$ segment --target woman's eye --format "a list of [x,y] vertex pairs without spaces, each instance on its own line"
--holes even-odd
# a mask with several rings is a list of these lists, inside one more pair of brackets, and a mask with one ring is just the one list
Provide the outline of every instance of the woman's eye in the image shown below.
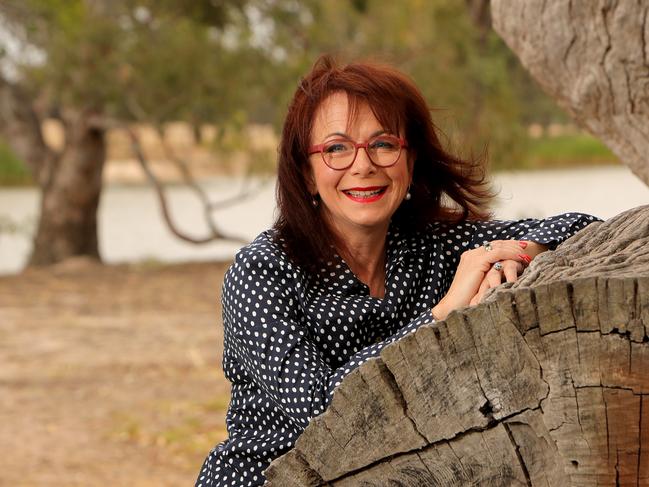
[[370,148],[377,150],[382,149],[392,150],[398,147],[397,141],[392,138],[379,138],[374,140],[369,144]]
[[324,151],[324,152],[329,154],[334,153],[344,152],[348,150],[349,150],[349,148],[347,144],[341,143],[333,143],[325,146]]

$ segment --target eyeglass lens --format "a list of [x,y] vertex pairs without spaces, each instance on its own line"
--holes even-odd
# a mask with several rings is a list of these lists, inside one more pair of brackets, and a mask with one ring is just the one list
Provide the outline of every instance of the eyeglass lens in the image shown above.
[[[379,166],[390,166],[396,162],[400,154],[401,146],[398,138],[388,135],[382,135],[369,140],[367,146],[367,153],[372,162]],[[333,168],[345,168],[351,164],[356,154],[356,147],[353,142],[345,139],[338,139],[325,144],[323,148],[322,155],[326,164]]]

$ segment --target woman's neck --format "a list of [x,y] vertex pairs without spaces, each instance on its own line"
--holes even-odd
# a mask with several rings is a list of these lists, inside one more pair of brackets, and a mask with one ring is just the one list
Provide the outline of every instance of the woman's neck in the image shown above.
[[369,232],[361,232],[345,235],[343,248],[341,248],[341,255],[348,265],[351,271],[364,283],[368,286],[372,297],[383,298],[385,293],[385,261],[387,228],[384,230]]

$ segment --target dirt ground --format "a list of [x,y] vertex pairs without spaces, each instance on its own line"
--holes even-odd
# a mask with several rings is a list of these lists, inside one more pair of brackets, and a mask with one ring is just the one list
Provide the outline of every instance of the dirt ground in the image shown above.
[[0,486],[192,486],[207,451],[226,436],[224,417],[229,399],[229,385],[221,372],[222,330],[220,315],[220,288],[227,263],[165,265],[99,266],[83,260],[68,262],[49,269],[29,270],[20,275],[0,277]]

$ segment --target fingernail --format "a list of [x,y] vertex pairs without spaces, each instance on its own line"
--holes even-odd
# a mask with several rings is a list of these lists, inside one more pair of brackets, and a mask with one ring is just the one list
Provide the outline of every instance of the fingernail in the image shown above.
[[529,256],[525,254],[518,254],[518,258],[519,257],[524,260],[529,264],[531,262],[532,258]]
[[519,241],[519,244],[524,250],[528,245],[529,244],[525,241]]

